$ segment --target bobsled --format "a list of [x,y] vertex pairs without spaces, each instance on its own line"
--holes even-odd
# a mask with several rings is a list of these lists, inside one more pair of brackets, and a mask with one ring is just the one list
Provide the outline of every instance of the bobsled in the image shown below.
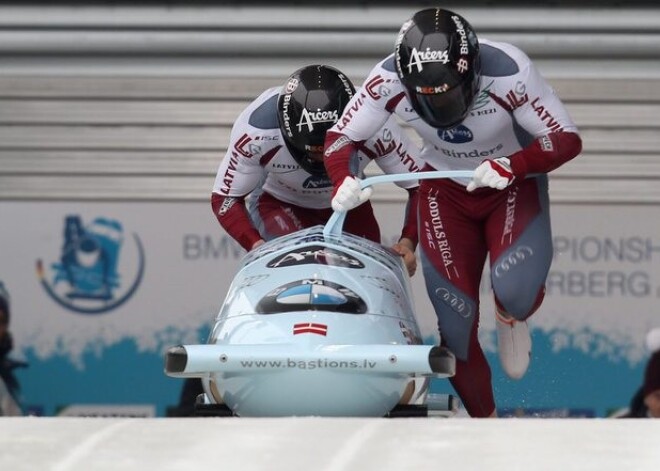
[[[342,231],[344,214],[335,212],[327,223],[274,239],[247,253],[230,285],[206,344],[170,346],[165,355],[165,374],[177,378],[201,378],[204,393],[199,397],[195,408],[198,415],[230,415],[244,417],[316,416],[390,417],[440,415],[450,415],[456,411],[456,403],[452,396],[428,395],[430,377],[446,378],[455,374],[455,356],[441,345],[424,345],[417,319],[409,277],[400,256],[389,248]],[[362,180],[362,187],[396,179],[414,179],[411,175],[383,175]],[[472,172],[425,172],[426,175],[469,177]]]

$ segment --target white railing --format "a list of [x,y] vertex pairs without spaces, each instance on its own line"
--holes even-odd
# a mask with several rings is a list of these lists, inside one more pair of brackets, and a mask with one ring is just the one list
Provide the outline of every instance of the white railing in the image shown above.
[[[265,88],[277,85],[300,65],[323,62],[339,67],[358,84],[378,59],[390,52],[398,26],[417,8],[352,8],[106,7],[4,6],[0,6],[0,200],[60,199],[65,200],[207,200],[218,163],[226,152],[231,124],[242,108]],[[660,9],[454,8],[472,21],[481,36],[516,43],[532,57],[565,102],[584,136],[583,154],[551,174],[551,198],[558,203],[660,203],[660,98]],[[374,199],[404,200],[406,195],[388,187],[374,195]]]

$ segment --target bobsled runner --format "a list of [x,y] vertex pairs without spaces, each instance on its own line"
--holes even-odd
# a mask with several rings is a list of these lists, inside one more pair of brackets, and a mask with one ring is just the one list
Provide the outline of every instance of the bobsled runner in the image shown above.
[[[456,412],[457,402],[452,396],[427,394],[431,377],[447,378],[455,373],[455,356],[443,346],[424,344],[417,321],[409,277],[399,255],[382,245],[342,232],[344,214],[335,212],[325,226],[317,226],[274,239],[251,251],[244,257],[228,291],[206,344],[173,346],[165,354],[165,373],[174,378],[201,378],[204,393],[197,398],[196,415],[229,415],[245,417],[320,416],[390,417],[409,416],[450,415]],[[472,172],[453,171],[405,175],[384,175],[362,180],[362,187],[397,179],[409,179],[471,176]]]

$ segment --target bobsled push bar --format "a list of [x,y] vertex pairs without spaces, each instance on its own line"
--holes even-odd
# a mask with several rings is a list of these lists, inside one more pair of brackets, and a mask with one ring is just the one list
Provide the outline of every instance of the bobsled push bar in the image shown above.
[[[363,179],[360,183],[361,189],[378,184],[385,183],[397,182],[428,179],[453,178],[472,178],[474,172],[470,170],[468,171],[433,171],[413,173],[380,175]],[[324,228],[324,236],[336,235],[340,235],[346,214],[346,212],[341,212],[335,211],[326,224]]]
[[[245,372],[244,364],[248,361],[260,361],[273,363],[284,357],[295,362],[313,361],[319,358],[331,358],[338,361],[367,361],[375,366],[368,371],[374,374],[413,374],[422,376],[449,377],[455,374],[455,357],[444,347],[425,345],[331,345],[311,351],[292,351],[290,345],[226,345],[204,344],[171,347],[166,353],[165,370],[168,375],[174,377],[204,377],[213,372],[234,373]],[[272,373],[273,369],[265,368],[252,373]],[[365,370],[359,370],[364,375]]]

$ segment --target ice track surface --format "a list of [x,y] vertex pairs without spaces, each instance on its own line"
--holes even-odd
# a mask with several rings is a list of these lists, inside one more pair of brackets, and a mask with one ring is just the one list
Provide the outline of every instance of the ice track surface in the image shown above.
[[325,471],[353,470],[368,471],[444,470],[533,471],[543,470],[616,471],[660,471],[660,420],[586,419],[512,419],[490,420],[458,419],[358,419],[318,418],[254,419],[220,418],[161,418],[157,419],[0,417],[0,470],[5,471],[116,471],[182,471],[206,469],[252,471],[302,470]]

